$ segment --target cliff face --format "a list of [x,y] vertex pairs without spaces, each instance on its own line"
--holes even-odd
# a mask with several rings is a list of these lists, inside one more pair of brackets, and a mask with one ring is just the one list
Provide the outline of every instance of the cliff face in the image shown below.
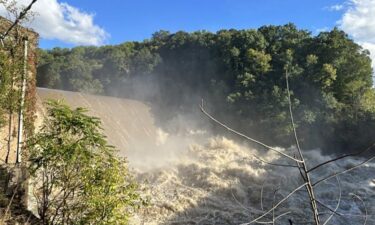
[[[35,107],[36,73],[37,58],[38,34],[32,30],[19,26],[15,26],[0,45],[0,50],[10,52],[10,56],[17,54],[22,57],[16,59],[22,61],[24,60],[25,40],[27,40],[27,56],[26,60],[27,64],[26,87],[24,110],[24,129],[23,133],[24,137],[23,140],[26,140],[28,136],[32,134],[34,130]],[[15,109],[14,112],[6,114],[7,121],[6,125],[0,129],[0,164],[4,162],[8,154],[8,163],[15,163],[16,157],[18,126],[18,109]],[[12,24],[12,22],[0,16],[0,33],[2,34],[9,29]],[[15,89],[19,88],[21,80],[19,79],[15,79]],[[5,42],[7,46],[3,46]],[[17,51],[19,53],[13,53]]]

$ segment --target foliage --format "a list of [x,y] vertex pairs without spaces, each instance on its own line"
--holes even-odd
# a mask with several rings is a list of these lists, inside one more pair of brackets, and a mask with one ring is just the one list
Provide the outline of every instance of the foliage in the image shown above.
[[0,114],[0,127],[3,126],[6,119],[4,119],[5,114],[10,114],[18,109],[19,105],[21,78],[23,62],[22,47],[22,43],[18,46],[13,46],[14,43],[7,41],[3,41],[4,44],[0,50],[0,107],[1,105]]
[[[0,49],[0,129],[6,125],[7,125],[7,147],[5,157],[5,163],[9,163],[9,157],[11,153],[11,143],[13,139],[16,135],[15,127],[13,123],[14,119],[14,113],[21,109],[21,104],[20,98],[21,98],[23,66],[23,47],[21,38],[16,37],[13,39],[7,39],[2,41],[2,45]],[[25,126],[25,131],[28,132],[31,130],[29,126]]]
[[144,204],[138,193],[136,184],[130,175],[124,159],[115,156],[115,150],[107,142],[101,132],[99,119],[85,114],[86,110],[82,108],[72,109],[60,102],[52,101],[47,103],[48,109],[48,115],[40,132],[28,140],[28,147],[30,151],[30,171],[35,180],[35,189],[34,193],[37,199],[38,213],[44,224],[127,224],[128,217],[134,209]]
[[[252,136],[279,145],[287,145],[290,141],[291,130],[288,117],[285,113],[287,106],[287,96],[285,84],[285,64],[288,64],[290,79],[292,100],[302,144],[307,148],[322,147],[326,150],[335,148],[341,151],[361,148],[372,140],[368,135],[358,136],[366,131],[362,124],[373,124],[375,111],[373,106],[375,102],[371,63],[369,52],[354,42],[342,31],[336,29],[313,36],[307,30],[299,30],[292,23],[281,26],[263,26],[258,29],[244,30],[221,30],[215,33],[201,31],[190,33],[180,31],[172,34],[166,31],[161,31],[154,34],[151,39],[140,42],[128,42],[115,46],[91,47],[79,47],[71,49],[62,49],[58,48],[41,52],[40,56],[42,60],[38,69],[38,85],[69,90],[96,92],[123,97],[137,97],[137,88],[140,82],[144,88],[138,92],[149,91],[151,85],[161,91],[151,93],[146,100],[152,101],[162,108],[169,108],[168,112],[161,113],[161,117],[170,117],[179,110],[191,110],[203,98],[212,104],[213,109],[219,113],[218,117],[232,124],[238,129],[245,131]],[[76,64],[89,65],[89,70],[66,70],[72,67],[76,68]],[[81,62],[70,63],[72,57]],[[91,83],[87,89],[82,83]],[[348,136],[347,130],[356,130]]]
[[0,80],[1,78],[0,85],[0,127],[4,126],[5,121],[6,121],[4,117],[6,113],[6,110],[7,96],[9,92],[10,82],[10,78],[8,66],[8,58],[4,51],[0,51]]

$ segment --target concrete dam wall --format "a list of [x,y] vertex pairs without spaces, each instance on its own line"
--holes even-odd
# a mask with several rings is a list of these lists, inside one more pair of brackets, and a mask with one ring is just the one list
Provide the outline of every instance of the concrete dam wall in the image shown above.
[[131,158],[138,154],[140,155],[150,148],[154,148],[160,141],[161,131],[156,128],[154,124],[154,120],[151,115],[150,108],[147,104],[138,101],[127,99],[122,99],[111,97],[91,95],[75,92],[38,88],[37,91],[37,126],[41,124],[45,111],[44,102],[49,99],[62,100],[72,108],[81,107],[88,109],[88,114],[100,118],[102,122],[102,127],[107,138],[110,144],[115,146],[119,150],[119,154]]

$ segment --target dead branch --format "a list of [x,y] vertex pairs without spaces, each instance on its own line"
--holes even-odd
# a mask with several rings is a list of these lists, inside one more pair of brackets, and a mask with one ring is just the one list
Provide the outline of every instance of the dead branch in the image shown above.
[[355,153],[349,154],[344,155],[327,161],[317,165],[307,171],[308,173],[314,171],[314,170],[319,168],[324,165],[340,160],[344,158],[357,156],[362,154],[370,150],[374,147],[375,147],[375,143],[374,143],[367,148],[366,149]]
[[260,216],[250,222],[241,224],[242,225],[248,225],[253,223],[258,222],[258,220],[263,218],[275,209],[285,201],[288,199],[295,193],[299,190],[307,185],[307,183],[304,183],[304,184],[295,189],[291,192],[284,198],[280,201],[273,207],[269,210]]
[[367,208],[362,198],[357,195],[353,193],[349,194],[353,196],[353,198],[356,198],[361,201],[362,204],[365,210],[364,223],[363,225],[366,225],[367,221],[368,213]]
[[[291,124],[293,129],[294,137],[296,145],[300,159],[302,162],[298,163],[298,167],[301,175],[305,182],[307,183],[306,188],[307,191],[310,199],[311,208],[313,212],[314,218],[316,225],[319,225],[320,222],[318,209],[315,196],[314,191],[308,171],[306,163],[300,147],[295,125],[294,120],[292,107],[291,96],[289,85],[289,74],[287,69],[286,68],[285,74],[288,99],[289,112]],[[301,170],[304,170],[302,174]]]
[[279,154],[292,160],[296,162],[302,163],[303,161],[296,159],[282,152],[277,149],[267,145],[263,143],[237,131],[229,127],[216,119],[207,112],[205,110],[203,104],[203,100],[202,98],[202,102],[200,106],[199,106],[202,112],[210,119],[219,125],[223,127],[229,131],[242,137],[250,141],[262,146]]
[[267,161],[259,157],[254,154],[251,154],[253,157],[259,161],[269,165],[274,166],[285,167],[298,168],[298,166],[296,165],[283,164],[273,163]]
[[17,184],[13,191],[13,193],[9,202],[7,206],[5,211],[4,216],[2,219],[0,224],[4,224],[6,218],[10,210],[10,209],[15,197],[18,190],[19,185]]
[[37,0],[32,0],[30,4],[25,8],[21,11],[19,15],[10,27],[6,30],[4,34],[0,34],[0,40],[3,40],[10,32],[26,15],[29,10],[31,10],[31,8],[33,5]]
[[[342,217],[343,215],[337,212],[336,212],[332,209],[320,201],[316,199],[317,203],[319,204],[330,211],[331,212],[337,215]],[[322,214],[327,214],[327,212],[321,212],[323,213],[319,213]]]
[[[279,190],[279,187],[277,187],[274,192],[272,206],[272,207],[276,206],[274,204],[276,199],[276,195]],[[272,221],[273,223],[271,224],[275,225],[275,209],[273,209],[272,214]]]
[[269,221],[267,222],[263,221],[259,221],[256,223],[263,224],[269,224],[273,223],[282,217],[291,213],[291,211],[289,211],[284,213],[283,213],[278,216],[277,215],[274,219],[274,221]]
[[261,210],[264,211],[263,202],[263,195],[265,180],[262,184],[261,193],[260,199],[261,203],[260,201],[261,205]]
[[341,185],[340,181],[338,177],[336,177],[338,183],[339,191],[339,196],[338,201],[336,207],[332,213],[323,224],[324,225],[325,225],[330,221],[337,211],[339,207],[341,202],[342,192]]
[[287,70],[285,74],[286,80],[286,85],[287,89],[288,101],[289,113],[292,127],[294,136],[295,142],[300,158],[302,162],[304,162],[304,158],[300,147],[299,142],[297,135],[296,128],[294,121],[293,113],[292,108],[291,95],[289,85],[289,77],[288,72]]
[[231,194],[233,198],[239,206],[245,210],[250,212],[251,210],[252,209],[248,208],[240,202],[234,194],[232,189],[230,190],[231,192]]
[[336,172],[326,177],[319,180],[312,184],[314,185],[311,186],[315,186],[324,181],[337,176],[353,170],[363,165],[368,162],[373,161],[371,160],[375,159],[375,155],[366,160],[350,168],[340,172]]

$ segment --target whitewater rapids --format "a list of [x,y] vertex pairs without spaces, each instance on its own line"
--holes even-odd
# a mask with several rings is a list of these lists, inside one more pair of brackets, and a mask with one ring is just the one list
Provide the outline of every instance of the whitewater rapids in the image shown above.
[[[138,171],[136,178],[144,183],[143,187],[151,198],[150,206],[136,215],[133,224],[196,224],[203,225],[216,224],[220,225],[239,224],[249,222],[266,211],[303,183],[296,168],[277,167],[262,163],[253,155],[255,154],[270,162],[287,163],[289,160],[280,160],[277,154],[270,152],[263,154],[245,145],[241,145],[224,137],[209,138],[205,144],[192,144],[182,156],[165,166],[146,171]],[[375,163],[369,163],[355,171],[339,176],[342,192],[341,203],[337,212],[342,216],[334,216],[329,224],[341,225],[356,224],[363,224],[366,218],[368,224],[375,224],[374,207],[374,179]],[[276,220],[275,224],[289,224],[289,218],[296,224],[312,224],[307,196],[305,189],[301,189],[275,211],[274,218],[284,213],[288,214]],[[336,179],[332,179],[327,182],[321,184],[316,188],[317,198],[331,208],[335,209],[339,196],[339,189]],[[350,160],[339,165],[327,166],[319,170],[312,179],[342,170],[361,161],[358,160]],[[328,157],[324,157],[317,151],[311,151],[306,154],[311,165],[329,159]],[[320,206],[321,213],[328,213],[321,216],[323,222],[330,215],[328,210]],[[272,221],[272,213],[260,221],[265,222]],[[364,200],[365,208],[359,199],[353,198],[354,194]],[[291,153],[293,149],[285,150],[279,150]],[[369,215],[365,218],[366,209]]]
[[[138,182],[141,186],[143,196],[150,199],[149,206],[134,213],[131,223],[135,225],[142,224],[147,225],[168,224],[197,225],[231,225],[249,222],[269,209],[303,183],[296,168],[278,167],[260,162],[254,155],[273,163],[290,164],[289,160],[281,158],[276,153],[262,149],[255,149],[244,143],[239,143],[222,136],[212,136],[209,132],[202,130],[191,130],[183,128],[186,132],[169,133],[157,126],[152,115],[152,110],[148,105],[137,101],[46,89],[38,89],[38,114],[43,114],[42,101],[51,98],[62,98],[73,107],[81,106],[88,108],[91,114],[101,118],[104,130],[110,142],[121,150],[120,154],[126,156]],[[328,224],[337,225],[347,225],[366,224],[370,225],[375,224],[375,169],[375,163],[368,163],[358,169],[339,176],[339,180],[342,193],[341,201],[337,213]],[[313,224],[305,189],[301,189],[274,211],[259,221],[269,222],[276,217],[275,225],[289,225],[289,218],[294,225]],[[316,197],[331,209],[335,209],[340,193],[337,179],[331,179],[316,186]],[[343,170],[360,162],[360,159],[350,159],[338,164],[334,163],[321,168],[313,174],[312,179],[316,180],[332,173]],[[305,152],[309,168],[331,158],[321,155],[317,149]],[[330,211],[320,205],[321,218],[324,222],[329,216]],[[296,152],[294,148],[285,149],[278,149],[292,155]],[[367,210],[368,217],[364,218]]]

